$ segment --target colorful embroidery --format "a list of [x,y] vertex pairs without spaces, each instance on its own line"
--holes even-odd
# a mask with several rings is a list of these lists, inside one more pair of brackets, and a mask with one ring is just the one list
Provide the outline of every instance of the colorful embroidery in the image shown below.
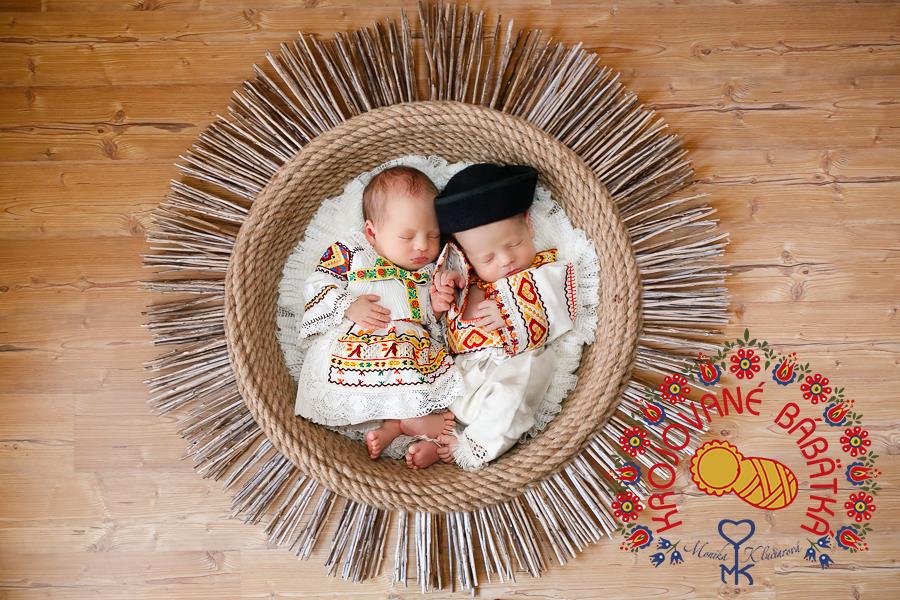
[[383,335],[368,333],[348,333],[340,337],[330,360],[329,382],[350,387],[372,387],[432,384],[451,367],[452,362],[446,350],[432,344],[427,332],[421,332],[411,329],[401,333],[394,329]]
[[417,285],[425,285],[430,279],[427,273],[419,271],[409,271],[396,266],[382,257],[377,257],[375,267],[351,271],[347,276],[349,282],[358,281],[376,281],[392,279],[396,279],[402,282],[406,288],[407,300],[411,313],[411,320],[422,322],[422,309]]
[[535,285],[533,275],[529,270],[509,277],[512,290],[515,290],[514,300],[520,316],[525,325],[525,330],[528,336],[526,350],[538,347],[544,343],[549,330],[549,322],[546,308]]
[[[536,254],[529,269],[535,268],[558,261],[557,260],[558,252],[556,248],[552,248],[547,250],[539,252]],[[496,293],[496,288],[495,284],[486,282],[478,277],[470,265],[471,272],[469,276],[470,284],[475,286],[485,291],[486,297]]]
[[491,347],[502,347],[503,344],[499,330],[489,332],[480,328],[472,322],[461,319],[448,320],[448,331],[447,340],[449,349],[452,354],[463,354]]
[[519,341],[515,326],[512,320],[508,309],[499,294],[495,296],[504,326],[497,330],[502,341],[503,348],[510,357],[520,352]]
[[577,296],[576,291],[576,279],[573,263],[567,264],[566,276],[565,297],[570,319],[574,322],[576,321],[577,311],[577,305],[576,300]]
[[331,274],[342,280],[345,279],[353,257],[353,254],[349,248],[340,242],[335,242],[324,252],[317,267],[318,271]]
[[[448,320],[448,344],[452,354],[460,354],[491,347],[501,347],[509,357],[538,347],[546,342],[550,334],[550,325],[546,306],[535,282],[534,273],[537,268],[557,261],[558,254],[556,248],[537,253],[530,268],[493,283],[487,283],[471,273],[470,284],[482,289],[487,297],[497,302],[504,325],[492,332],[487,332],[477,327],[473,321],[466,321],[459,317]],[[575,310],[574,287],[574,273],[568,269],[564,292],[566,296],[568,316],[572,316]]]

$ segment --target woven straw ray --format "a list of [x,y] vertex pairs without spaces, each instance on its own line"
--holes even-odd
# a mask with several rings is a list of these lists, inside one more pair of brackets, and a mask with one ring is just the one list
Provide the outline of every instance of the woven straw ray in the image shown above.
[[[316,138],[282,167],[255,201],[238,235],[226,275],[225,324],[229,353],[240,392],[255,419],[275,448],[306,473],[330,489],[352,499],[384,509],[433,512],[473,510],[518,496],[524,487],[552,475],[570,459],[574,459],[615,406],[631,370],[641,319],[639,274],[630,241],[615,206],[601,182],[576,154],[552,137],[519,118],[481,106],[452,102],[413,102],[373,110],[353,118]],[[541,171],[541,183],[566,210],[575,226],[583,229],[596,244],[601,270],[601,298],[596,341],[584,351],[577,388],[564,401],[560,414],[537,438],[518,446],[481,471],[467,472],[442,463],[421,471],[410,471],[401,460],[369,460],[364,446],[294,415],[295,384],[285,367],[276,337],[276,305],[278,284],[285,261],[323,199],[338,194],[348,180],[391,159],[408,154],[439,155],[450,161],[486,161],[533,164]]]

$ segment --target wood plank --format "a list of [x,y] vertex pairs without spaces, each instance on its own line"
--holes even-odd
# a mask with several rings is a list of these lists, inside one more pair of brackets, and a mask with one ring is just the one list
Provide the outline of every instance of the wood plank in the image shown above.
[[7,12],[38,12],[42,11],[42,0],[3,0],[0,3],[0,11]]
[[[124,10],[143,11],[190,11],[215,9],[222,10],[230,10],[252,8],[263,9],[296,8],[297,3],[291,0],[91,0],[44,0],[44,10],[72,12],[92,11],[99,12]],[[519,0],[493,0],[490,4],[519,9],[523,6],[550,5],[561,8],[572,6],[591,6],[606,9],[616,6],[615,0],[530,0],[526,3]],[[824,8],[839,4],[842,0],[746,0],[742,4],[755,6],[764,5],[806,7],[813,5]],[[351,0],[316,0],[314,4],[310,4],[309,9],[327,7],[354,7],[358,6]],[[675,5],[706,6],[731,6],[730,0],[682,0]],[[367,5],[387,8],[409,5],[411,0],[375,0]],[[660,8],[660,3],[653,0],[633,0],[629,5],[653,8]],[[857,4],[892,4],[892,0],[860,0]]]
[[[806,110],[799,107],[784,111],[766,108],[757,109],[744,105],[727,105],[720,108],[698,106],[692,109],[660,110],[658,115],[679,126],[671,129],[682,135],[687,148],[695,150],[698,169],[703,166],[702,160],[712,152],[726,150],[764,161],[769,168],[780,158],[783,166],[800,162],[808,156],[826,171],[809,179],[817,184],[832,181],[860,181],[844,171],[852,154],[872,160],[859,160],[855,166],[865,165],[865,177],[896,177],[898,144],[889,120],[900,117],[900,107],[895,111],[837,108],[832,111],[811,110],[815,118],[821,116],[828,126],[839,127],[838,133],[855,132],[844,144],[821,151],[822,145],[814,145],[815,140],[806,140],[796,146],[773,146],[771,137],[762,138],[754,133],[748,134],[744,114],[751,114],[753,119],[777,127],[784,123],[784,138],[795,132],[796,112]],[[181,120],[149,122],[126,118],[121,110],[116,112],[113,121],[28,123],[18,125],[0,126],[0,162],[82,162],[116,160],[176,161],[193,145],[199,134],[214,118],[214,114],[226,114],[224,98],[220,106],[193,121]],[[701,141],[701,131],[716,131],[718,142]],[[724,166],[733,172],[735,164],[727,161]],[[821,136],[836,135],[826,130]],[[871,138],[864,137],[864,132],[871,132]],[[724,177],[716,172],[714,177]]]
[[213,595],[222,594],[233,597],[240,593],[239,569],[241,564],[239,552],[189,552],[129,553],[125,552],[61,553],[35,556],[24,554],[12,555],[0,565],[0,579],[10,582],[6,588],[14,591],[17,598],[130,598],[157,598],[177,583],[180,598],[208,598]]
[[[706,56],[773,52],[782,57],[809,51],[829,52],[849,50],[862,53],[877,53],[893,48],[892,27],[900,21],[900,9],[889,5],[806,4],[804,13],[817,15],[817,20],[795,21],[789,29],[784,28],[785,19],[797,14],[799,7],[771,4],[742,6],[742,19],[736,22],[721,17],[732,13],[733,7],[726,5],[683,4],[675,6],[649,5],[645,3],[614,4],[582,6],[540,6],[548,2],[517,4],[515,12],[504,15],[525,27],[539,27],[554,38],[565,39],[564,32],[579,30],[586,45],[611,42],[599,26],[621,28],[614,43],[604,47],[626,52],[677,54],[675,47],[693,46],[696,54]],[[293,5],[277,9],[256,5],[239,10],[227,7],[183,12],[175,18],[164,10],[63,13],[0,15],[0,43],[11,44],[60,40],[118,44],[124,42],[163,41],[187,39],[222,42],[250,36],[259,39],[266,36],[281,37],[301,31],[327,34],[353,27],[366,26],[386,18],[399,18],[401,8],[412,17],[417,17],[415,0],[400,1],[388,6],[367,3],[361,6],[345,0],[336,4],[319,2],[312,8]],[[646,23],[649,14],[658,34],[650,41],[636,28]],[[685,31],[684,22],[704,32],[704,44],[699,44]],[[486,13],[494,18],[504,7],[503,2],[486,5]],[[828,43],[822,44],[823,31],[827,31]],[[414,28],[418,30],[417,19],[410,18]],[[867,34],[861,39],[863,27]]]
[[818,263],[789,266],[748,265],[744,266],[737,265],[730,267],[730,271],[737,274],[728,281],[729,290],[735,298],[751,297],[760,302],[816,302],[832,298],[836,289],[852,288],[843,295],[845,300],[866,301],[879,297],[886,302],[898,297],[900,289],[897,283],[882,287],[884,283],[883,269],[897,269],[900,265],[900,259],[894,258],[881,263],[876,267],[866,266],[865,262],[829,264]]
[[[0,86],[142,85],[151,83],[206,84],[226,82],[237,83],[253,76],[251,65],[265,63],[264,50],[275,50],[279,42],[291,40],[294,35],[286,32],[273,39],[251,39],[214,43],[190,41],[174,43],[129,42],[101,45],[73,43],[59,44],[40,43],[11,46],[0,55]],[[783,78],[818,72],[823,60],[840,51],[809,51],[790,56],[779,62],[767,62],[766,57],[750,53],[727,57],[661,56],[649,51],[642,55],[599,46],[588,46],[587,49],[599,52],[607,65],[620,72],[639,89],[641,76],[661,76],[674,70],[687,74],[717,72],[728,79],[752,69],[759,78]],[[873,77],[896,76],[898,50],[889,50],[859,63],[852,75]],[[857,58],[865,51],[847,50],[848,58]],[[618,54],[627,54],[627,60]]]
[[[135,394],[124,394],[119,391],[76,395],[74,429],[78,442],[75,447],[73,468],[77,472],[136,470],[143,472],[150,470],[170,471],[173,465],[183,460],[185,449],[167,442],[178,436],[177,419],[174,415],[159,416],[153,413],[147,402],[148,394],[145,389]],[[184,461],[186,467],[190,467],[190,462]]]
[[[121,125],[126,124],[159,124],[165,126],[176,123],[195,124],[212,120],[216,114],[225,114],[229,99],[235,86],[229,83],[221,84],[216,83],[208,86],[161,84],[130,86],[60,86],[21,88],[0,88],[0,125],[4,126],[40,123]],[[878,97],[883,91],[873,90],[872,97]]]
[[[228,498],[222,492],[220,483],[203,479],[193,472],[188,464],[175,462],[167,473],[144,474],[140,470],[126,471],[72,473],[54,485],[36,473],[12,474],[4,477],[11,484],[0,491],[0,498],[10,509],[3,515],[6,522],[15,524],[40,521],[49,513],[61,520],[83,518],[103,519],[136,518],[152,513],[161,516],[186,518],[195,514],[228,513]],[[24,501],[34,495],[36,502]]]
[[[176,167],[170,162],[144,163],[140,169],[129,163],[62,165],[29,163],[0,165],[0,202],[5,208],[0,221],[0,239],[31,239],[63,235],[78,238],[93,236],[143,236],[152,211],[168,195],[170,179],[178,175]],[[41,252],[40,249],[7,245],[2,256],[11,257],[23,252]]]
[[[191,488],[191,494],[205,494],[221,498],[221,507],[207,512],[161,514],[152,507],[145,513],[131,517],[105,518],[62,519],[51,521],[30,521],[18,523],[5,523],[0,538],[5,547],[16,547],[19,554],[30,555],[36,563],[53,557],[34,556],[64,552],[78,553],[97,552],[131,552],[135,553],[178,552],[203,552],[213,548],[223,550],[240,550],[246,547],[265,547],[265,537],[260,527],[249,526],[228,517],[227,496],[222,490],[212,487],[207,490]],[[199,479],[196,474],[191,473],[190,478]],[[158,477],[168,476],[161,473]]]
[[3,128],[0,132],[0,158],[4,161],[30,161],[137,160],[168,160],[174,162],[190,148],[200,132],[208,123],[195,125],[187,123],[132,123],[117,125],[95,124],[63,124],[49,123],[44,125],[29,125]]
[[[863,7],[836,6],[817,13],[817,20],[799,22],[787,39],[779,28],[792,9],[767,6],[745,8],[750,14],[736,26],[732,24],[723,29],[719,15],[730,8],[700,6],[658,12],[653,21],[673,37],[656,43],[619,41],[611,45],[607,36],[600,36],[600,26],[615,25],[619,30],[639,32],[648,11],[640,7],[607,12],[581,9],[532,9],[516,12],[519,23],[553,23],[546,33],[566,40],[565,32],[582,29],[587,36],[580,38],[589,49],[600,51],[612,67],[619,68],[620,59],[627,58],[627,74],[671,73],[676,64],[683,73],[708,72],[721,66],[727,69],[750,69],[759,75],[795,76],[816,71],[823,55],[867,55],[867,60],[855,66],[854,75],[897,75],[897,44],[890,38],[900,14],[883,6]],[[166,75],[165,81],[207,81],[216,72],[230,80],[247,57],[262,57],[263,48],[291,38],[299,28],[320,34],[373,22],[385,13],[333,9],[230,13],[226,20],[200,12],[186,26],[202,35],[212,27],[214,38],[186,41],[172,41],[169,20],[163,12],[124,13],[127,22],[106,26],[121,29],[108,45],[89,37],[90,43],[78,43],[77,15],[57,30],[66,48],[53,48],[52,31],[38,31],[36,36],[28,37],[28,13],[23,13],[24,26],[16,19],[6,20],[11,49],[0,63],[0,85],[62,84],[71,71],[65,67],[73,61],[81,63],[80,81],[98,83],[145,83],[150,72]],[[164,45],[143,41],[132,33],[145,23],[159,22],[166,31],[151,39]],[[704,30],[707,43],[700,45],[683,34],[681,24],[687,21]],[[820,21],[828,28],[829,43],[823,43],[816,27]],[[242,60],[222,60],[226,51],[233,59],[243,49]],[[857,32],[863,26],[868,32],[867,39],[861,41]],[[85,19],[87,29],[95,27],[96,18]],[[26,30],[24,40],[15,37],[17,28]],[[215,49],[205,48],[203,42],[217,41]],[[678,48],[690,46],[689,58]],[[771,54],[779,57],[778,62],[766,61]],[[712,37],[719,26],[721,38]]]
[[[71,473],[74,467],[75,427],[75,397],[71,394],[32,394],[16,392],[0,397],[0,403],[4,410],[4,419],[0,420],[0,475],[30,473],[40,473],[57,477],[64,477]],[[17,351],[4,344],[5,351]]]
[[[115,124],[151,122],[172,123],[195,123],[212,119],[217,112],[223,114],[234,85],[230,83],[214,83],[205,85],[154,83],[122,86],[54,86],[0,87],[0,125],[22,125],[36,123],[102,123]],[[705,107],[730,110],[781,105],[785,108],[829,110],[836,109],[881,109],[900,84],[900,76],[853,76],[852,72],[835,69],[826,73],[814,72],[806,76],[787,79],[760,79],[749,73],[727,77],[707,75],[685,76],[674,73],[662,77],[644,76],[628,84],[648,107],[665,111],[691,110]],[[813,78],[820,85],[809,85]]]
[[[867,224],[890,224],[896,222],[896,213],[890,210],[900,189],[896,182],[875,182],[818,184],[804,172],[770,174],[758,171],[732,177],[719,177],[716,173],[704,178],[695,190],[707,193],[706,199],[717,211],[716,215],[723,224],[733,224],[731,229],[748,224],[762,225],[784,223],[827,225],[836,221],[863,226]],[[728,173],[729,167],[723,167],[722,173]]]

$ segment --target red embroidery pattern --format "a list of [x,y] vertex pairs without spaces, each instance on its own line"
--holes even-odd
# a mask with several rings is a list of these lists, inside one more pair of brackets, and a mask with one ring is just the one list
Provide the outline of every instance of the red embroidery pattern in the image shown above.
[[533,275],[530,271],[526,271],[509,277],[510,282],[516,291],[515,296],[516,307],[524,322],[528,338],[526,342],[526,349],[533,349],[543,344],[549,331],[549,322],[546,310],[539,293],[534,283]]
[[446,350],[432,343],[426,332],[422,338],[414,330],[402,332],[392,329],[386,334],[377,334],[365,332],[347,333],[339,338],[330,360],[329,382],[352,387],[371,387],[431,384],[451,368],[452,362]]
[[346,275],[352,260],[353,254],[349,248],[340,242],[336,242],[326,249],[321,258],[317,267],[317,270],[333,275],[340,279],[346,279]]
[[574,269],[574,265],[570,262],[567,266],[566,275],[565,297],[570,318],[574,324],[576,320],[577,313],[576,292],[576,281]]
[[475,325],[473,320],[467,321],[460,318],[448,320],[448,346],[451,354],[463,354],[490,347],[502,347],[502,341],[498,330],[487,332]]

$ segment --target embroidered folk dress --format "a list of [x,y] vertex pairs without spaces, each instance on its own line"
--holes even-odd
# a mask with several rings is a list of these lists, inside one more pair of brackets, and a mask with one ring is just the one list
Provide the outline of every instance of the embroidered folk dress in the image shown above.
[[[303,284],[304,311],[300,325],[300,338],[308,347],[298,380],[295,413],[317,423],[334,427],[359,424],[382,419],[398,419],[422,416],[447,407],[459,394],[460,378],[446,349],[434,336],[441,333],[431,308],[428,291],[434,269],[433,263],[415,272],[399,268],[379,255],[359,231],[348,239],[334,242],[323,254],[314,272]],[[376,302],[390,310],[392,320],[387,327],[373,330],[360,327],[343,316],[356,297],[373,293],[381,298]]]
[[471,320],[463,319],[468,293],[452,305],[446,317],[447,343],[464,382],[464,393],[450,407],[457,420],[456,436],[459,442],[454,452],[455,462],[465,470],[478,470],[504,453],[535,425],[536,413],[553,379],[557,364],[556,352],[549,343],[573,329],[576,307],[574,265],[557,261],[557,250],[551,249],[537,254],[531,268],[492,283],[485,283],[470,275],[469,283],[483,289],[486,297],[497,301],[505,326],[493,331],[484,331]]

